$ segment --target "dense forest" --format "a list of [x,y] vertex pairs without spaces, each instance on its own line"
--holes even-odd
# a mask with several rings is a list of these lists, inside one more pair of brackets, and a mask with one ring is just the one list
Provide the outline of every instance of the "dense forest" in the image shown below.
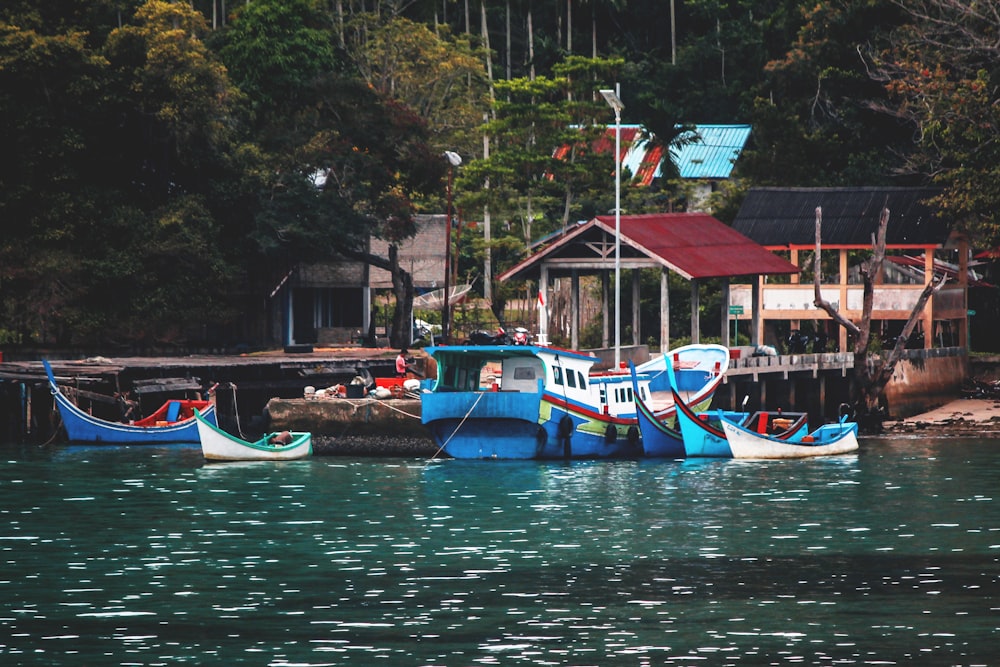
[[[754,128],[732,186],[712,204],[717,216],[727,222],[750,186],[938,185],[940,209],[987,249],[1000,243],[993,211],[1000,210],[997,79],[1000,67],[1000,0],[966,3],[950,0],[426,0],[50,0],[4,0],[0,13],[0,344],[181,345],[192,336],[207,339],[262,309],[273,287],[295,263],[349,257],[392,271],[399,296],[413,293],[392,249],[413,233],[416,212],[443,212],[448,150],[464,157],[454,181],[455,204],[470,218],[491,217],[489,248],[495,274],[524,256],[526,245],[569,223],[613,208],[612,157],[585,150],[613,115],[596,90],[618,86],[625,106],[622,122],[639,124],[664,147],[676,146],[692,123],[748,123]],[[651,188],[625,187],[622,207],[629,212],[684,210],[686,192],[668,172]],[[463,271],[482,266],[487,248],[483,238],[462,247]],[[370,236],[389,241],[386,257],[366,253]],[[494,300],[501,305],[512,286],[489,285]],[[556,147],[569,148],[568,158],[554,159]]]

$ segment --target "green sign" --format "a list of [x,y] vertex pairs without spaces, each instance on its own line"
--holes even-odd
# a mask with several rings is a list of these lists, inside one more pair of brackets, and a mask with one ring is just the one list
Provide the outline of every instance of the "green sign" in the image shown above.
[[744,309],[742,305],[729,305],[729,315],[744,315]]

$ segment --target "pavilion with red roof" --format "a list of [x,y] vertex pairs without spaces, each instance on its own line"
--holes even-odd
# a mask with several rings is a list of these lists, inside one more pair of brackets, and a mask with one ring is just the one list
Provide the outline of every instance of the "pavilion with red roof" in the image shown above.
[[[620,216],[620,248],[617,262],[621,270],[631,270],[632,308],[632,346],[639,346],[639,269],[658,268],[662,269],[660,303],[660,332],[661,350],[669,347],[669,302],[667,286],[668,271],[673,271],[691,282],[691,342],[699,342],[698,280],[725,278],[722,306],[726,310],[721,321],[728,322],[728,278],[782,274],[798,274],[800,269],[707,213],[662,213]],[[572,281],[571,312],[571,348],[579,346],[579,276],[601,274],[604,288],[604,346],[608,347],[609,327],[608,308],[609,276],[615,269],[615,216],[599,216],[572,229],[499,276],[499,280],[537,280],[541,294],[547,296],[550,279],[567,277]],[[546,308],[539,310],[539,334],[547,337],[548,327]],[[723,345],[729,346],[729,331],[726,325],[721,332]],[[759,292],[754,292],[755,304],[759,304]],[[759,340],[756,330],[751,339]]]

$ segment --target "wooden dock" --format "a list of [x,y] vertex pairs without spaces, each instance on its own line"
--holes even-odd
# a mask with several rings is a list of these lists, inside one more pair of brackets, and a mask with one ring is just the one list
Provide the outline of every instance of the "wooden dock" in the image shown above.
[[[217,355],[68,359],[50,359],[58,383],[73,388],[95,415],[117,420],[112,396],[119,391],[134,391],[145,413],[159,407],[166,393],[203,392],[215,386],[220,424],[232,432],[266,430],[271,416],[266,409],[271,400],[296,402],[304,398],[306,386],[321,389],[351,382],[362,367],[370,369],[373,376],[393,376],[395,350],[355,347],[297,353],[282,352],[229,356]],[[738,409],[746,398],[748,410],[764,408],[809,412],[811,421],[819,423],[837,418],[841,405],[849,400],[854,358],[849,352],[761,356],[735,355],[713,406],[724,409]],[[0,442],[38,442],[53,439],[59,426],[41,361],[8,361],[0,363]],[[962,379],[960,364],[968,362],[961,347],[911,351],[920,356],[895,376],[890,389],[902,390],[890,398],[894,418],[906,417],[957,397]],[[354,424],[346,405],[337,405],[338,418],[316,417],[316,424],[300,424],[320,435],[334,437],[346,432],[377,434],[385,421],[388,438],[411,427],[422,438],[419,421],[384,419],[366,403],[365,418]],[[424,352],[413,349],[414,366],[433,375]]]
[[[152,412],[167,397],[190,396],[215,388],[220,422],[224,426],[241,423],[246,427],[254,420],[263,420],[265,403],[272,398],[302,398],[306,386],[322,388],[351,382],[363,367],[376,377],[392,374],[395,350],[359,348],[299,353],[274,352],[248,355],[202,355],[175,357],[93,357],[82,359],[49,359],[58,384],[73,388],[76,394],[97,417],[118,419],[114,396],[117,392],[130,392],[145,413]],[[42,361],[5,361],[0,364],[0,440],[10,442],[45,441],[53,437],[58,426]],[[414,354],[416,367],[422,368],[424,359]]]

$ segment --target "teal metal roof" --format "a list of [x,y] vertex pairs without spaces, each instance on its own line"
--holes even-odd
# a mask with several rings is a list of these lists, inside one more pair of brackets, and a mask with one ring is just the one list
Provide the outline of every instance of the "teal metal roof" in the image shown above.
[[699,140],[674,152],[681,177],[695,179],[700,178],[717,179],[728,178],[749,137],[751,129],[751,125],[704,125],[698,124],[697,129]]
[[[681,177],[688,179],[722,179],[729,178],[735,163],[749,138],[751,125],[736,125],[698,124],[694,132],[686,133],[685,138],[692,138],[691,144],[679,148],[671,147],[670,150]],[[635,182],[649,186],[654,179],[662,176],[661,164],[664,157],[662,148],[651,146],[649,139],[638,124],[623,124],[621,128],[622,164],[632,175]],[[603,140],[596,148],[599,152],[608,151],[613,152],[615,125],[609,125],[606,130]]]

